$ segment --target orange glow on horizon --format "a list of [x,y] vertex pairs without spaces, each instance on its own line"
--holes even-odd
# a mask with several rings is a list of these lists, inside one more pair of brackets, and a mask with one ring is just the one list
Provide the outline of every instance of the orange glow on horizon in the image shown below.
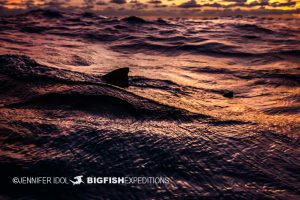
[[[26,0],[7,0],[3,6],[4,7],[10,9],[24,9],[28,8],[28,5]],[[35,6],[42,5],[44,4],[44,1],[42,0],[34,0],[30,1],[31,4]]]

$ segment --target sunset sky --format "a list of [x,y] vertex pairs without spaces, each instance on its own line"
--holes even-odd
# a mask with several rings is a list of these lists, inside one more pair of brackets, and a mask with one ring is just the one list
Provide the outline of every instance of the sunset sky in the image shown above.
[[273,14],[300,13],[300,0],[58,0],[54,1],[50,0],[0,0],[0,12],[18,11],[23,10],[44,8],[51,9],[57,9],[91,11],[97,12],[102,14],[111,15],[158,15],[199,15],[203,14],[210,15],[226,14],[230,15],[234,14],[238,15],[245,14]]

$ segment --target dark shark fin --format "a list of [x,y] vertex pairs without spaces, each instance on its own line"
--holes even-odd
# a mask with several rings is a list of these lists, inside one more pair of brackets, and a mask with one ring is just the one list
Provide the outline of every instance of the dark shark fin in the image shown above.
[[106,74],[102,77],[105,82],[109,84],[115,85],[121,87],[128,87],[128,78],[129,68],[127,67],[123,68],[120,68],[112,71]]

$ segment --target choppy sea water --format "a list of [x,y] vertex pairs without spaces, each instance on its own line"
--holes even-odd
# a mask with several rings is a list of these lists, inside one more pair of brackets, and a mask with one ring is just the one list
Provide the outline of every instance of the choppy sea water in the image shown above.
[[[260,18],[256,17],[230,18],[172,19],[113,18],[84,13],[63,13],[39,10],[20,15],[0,18],[0,91],[1,175],[3,184],[1,198],[8,199],[51,199],[55,198],[68,199],[230,199],[298,199],[300,194],[299,154],[300,90],[299,86],[300,74],[300,20],[287,18]],[[12,185],[11,178],[15,176],[64,176],[73,177],[78,175],[91,176],[167,176],[171,183],[160,185],[88,185],[74,186]],[[123,88],[105,83],[103,76],[114,69],[129,67],[129,87]],[[228,97],[231,91],[234,97]]]

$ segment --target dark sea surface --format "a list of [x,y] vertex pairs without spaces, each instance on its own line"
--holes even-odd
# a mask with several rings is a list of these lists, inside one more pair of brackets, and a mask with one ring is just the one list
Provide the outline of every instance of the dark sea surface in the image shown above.
[[[0,199],[238,199],[300,199],[300,19],[260,17],[234,17],[187,19],[144,19],[135,17],[115,18],[100,16],[89,13],[62,13],[53,11],[39,10],[19,15],[0,18],[0,167],[1,187]],[[63,176],[71,178],[78,175],[98,177],[168,177],[169,184],[119,185],[110,184],[80,185],[17,185],[12,183],[12,177]],[[120,68],[129,68],[128,87],[106,81],[105,74]]]

